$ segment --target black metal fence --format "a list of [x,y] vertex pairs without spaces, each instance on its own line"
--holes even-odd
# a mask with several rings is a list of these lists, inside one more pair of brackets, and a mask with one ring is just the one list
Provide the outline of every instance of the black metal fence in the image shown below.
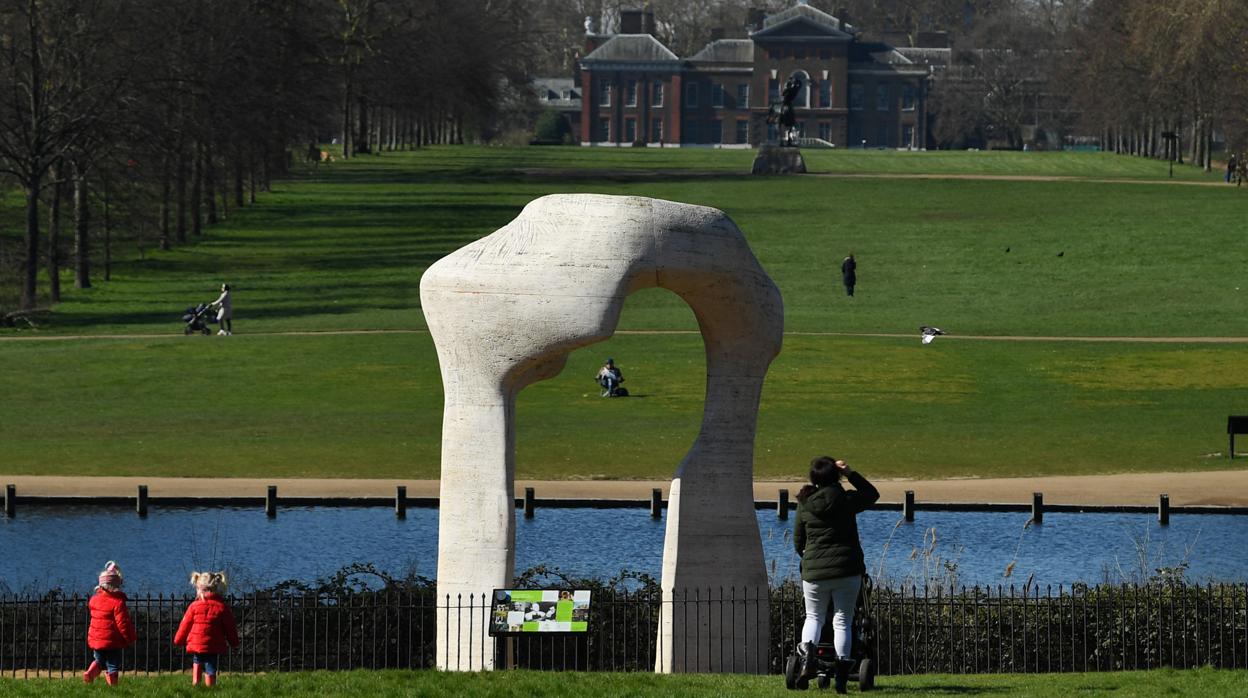
[[[1168,667],[1248,668],[1248,584],[1160,584],[1064,588],[924,589],[875,589],[869,608],[869,644],[880,674],[1098,671]],[[234,596],[229,600],[240,629],[241,647],[222,658],[222,670],[234,672],[428,668],[437,665],[437,617],[455,615],[484,625],[489,599],[438,600],[432,592],[380,591],[339,596],[319,594],[263,594]],[[662,598],[651,590],[595,592],[590,631],[582,636],[530,637],[494,640],[477,651],[494,653],[497,665],[539,669],[605,671],[653,671]],[[71,675],[86,667],[88,614],[85,597],[0,597],[0,676]],[[792,583],[755,593],[742,590],[702,590],[671,601],[673,615],[692,617],[770,612],[769,636],[745,639],[747,645],[767,657],[761,666],[777,674],[800,634],[804,614],[800,588]],[[189,668],[189,658],[170,642],[190,598],[135,596],[128,601],[140,639],[125,654],[125,670],[154,673],[182,672]]]

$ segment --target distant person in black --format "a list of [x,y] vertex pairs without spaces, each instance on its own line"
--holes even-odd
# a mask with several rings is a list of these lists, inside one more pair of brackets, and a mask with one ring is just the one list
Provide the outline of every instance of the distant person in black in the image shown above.
[[856,283],[856,262],[852,253],[843,259],[841,266],[841,271],[844,285],[848,296],[853,298],[854,294],[854,287]]
[[1225,179],[1226,183],[1230,183],[1237,169],[1238,161],[1236,154],[1232,153],[1229,158],[1227,164],[1227,169]]

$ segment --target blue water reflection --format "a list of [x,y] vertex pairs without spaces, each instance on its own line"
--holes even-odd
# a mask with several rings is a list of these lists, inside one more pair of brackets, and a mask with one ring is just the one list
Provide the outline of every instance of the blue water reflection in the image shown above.
[[[147,520],[137,518],[129,508],[23,507],[16,519],[0,520],[0,591],[61,589],[88,592],[101,565],[110,558],[122,564],[130,592],[183,592],[191,569],[229,568],[237,591],[266,586],[288,579],[311,580],[327,576],[350,563],[367,562],[392,574],[414,573],[430,577],[436,574],[437,510],[409,508],[407,520],[397,520],[387,508],[284,508],[271,520],[258,508],[153,508]],[[1167,528],[1145,514],[1047,514],[1043,526],[1028,526],[1026,513],[919,512],[915,524],[902,524],[896,511],[873,511],[861,515],[860,527],[869,569],[893,583],[922,584],[926,579],[965,584],[1064,584],[1124,580],[1187,560],[1192,580],[1248,580],[1248,517],[1213,515],[1173,516]],[[517,511],[517,569],[544,564],[577,576],[610,577],[625,569],[659,575],[665,522],[652,520],[645,509],[547,509],[528,521]],[[797,576],[797,559],[791,548],[791,521],[779,521],[774,512],[757,512],[769,572],[774,581]]]

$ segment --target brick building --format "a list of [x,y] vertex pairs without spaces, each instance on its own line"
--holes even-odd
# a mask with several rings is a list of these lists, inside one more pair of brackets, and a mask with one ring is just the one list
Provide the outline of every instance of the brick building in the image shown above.
[[804,87],[794,105],[801,135],[839,147],[853,146],[925,149],[927,142],[926,94],[929,70],[886,43],[864,41],[846,20],[801,3],[771,16],[756,15],[746,39],[717,39],[689,58],[679,58],[653,36],[654,15],[647,11],[623,11],[619,33],[607,35],[587,32],[587,52],[580,62],[581,105],[580,138],[583,145],[621,145],[751,147],[776,139],[765,122],[769,102],[779,101],[780,86],[793,74],[801,76]]

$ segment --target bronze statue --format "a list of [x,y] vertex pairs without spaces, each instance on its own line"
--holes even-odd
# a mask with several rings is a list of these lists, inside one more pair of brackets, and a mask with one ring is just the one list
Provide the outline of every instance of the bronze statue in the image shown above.
[[797,75],[792,75],[785,82],[781,95],[783,101],[779,103],[773,101],[770,105],[766,123],[770,125],[775,124],[779,126],[780,144],[784,146],[797,146],[798,133],[793,107],[793,103],[802,87],[802,79]]

